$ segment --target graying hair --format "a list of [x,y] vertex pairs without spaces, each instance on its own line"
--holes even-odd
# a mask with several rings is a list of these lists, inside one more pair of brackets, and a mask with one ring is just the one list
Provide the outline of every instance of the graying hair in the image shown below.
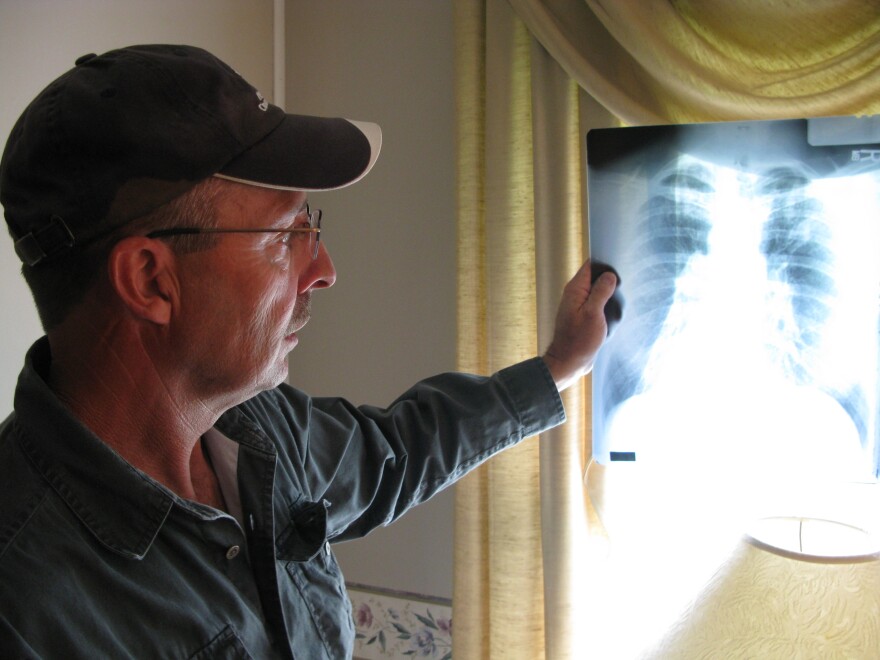
[[[44,330],[49,331],[64,321],[73,309],[83,301],[85,296],[106,272],[107,259],[114,245],[125,237],[147,234],[152,231],[178,226],[193,227],[210,227],[216,225],[216,211],[218,202],[230,185],[221,179],[209,177],[181,195],[146,215],[126,224],[92,244],[74,253],[35,267],[23,266],[22,272],[32,294]],[[209,235],[172,236],[166,239],[176,252],[187,253],[209,249],[216,244],[216,236]]]

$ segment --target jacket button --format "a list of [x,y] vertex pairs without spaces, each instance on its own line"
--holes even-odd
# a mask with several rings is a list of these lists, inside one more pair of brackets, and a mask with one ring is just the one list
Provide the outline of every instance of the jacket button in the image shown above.
[[236,545],[232,545],[234,546],[229,547],[226,553],[226,559],[231,560],[238,556],[240,552],[240,546]]

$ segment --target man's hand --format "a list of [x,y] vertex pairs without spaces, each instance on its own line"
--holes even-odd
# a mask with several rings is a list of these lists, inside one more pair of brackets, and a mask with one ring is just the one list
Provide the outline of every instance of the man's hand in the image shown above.
[[622,310],[619,298],[612,299],[617,283],[616,273],[610,267],[599,264],[592,264],[588,259],[564,288],[560,305],[558,309],[553,339],[543,357],[553,377],[558,389],[562,391],[591,370],[596,356],[614,323],[620,320]]

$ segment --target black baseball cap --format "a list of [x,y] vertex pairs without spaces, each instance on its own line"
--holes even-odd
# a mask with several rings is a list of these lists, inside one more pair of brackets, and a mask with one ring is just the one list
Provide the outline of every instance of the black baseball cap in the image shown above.
[[78,58],[75,67],[51,83],[25,110],[10,134],[0,164],[0,198],[18,257],[30,267],[62,256],[165,204],[208,177],[215,176],[262,187],[306,191],[333,190],[359,181],[373,167],[381,146],[381,129],[375,124],[344,119],[288,114],[268,101],[228,65],[203,49],[180,45],[139,45]]

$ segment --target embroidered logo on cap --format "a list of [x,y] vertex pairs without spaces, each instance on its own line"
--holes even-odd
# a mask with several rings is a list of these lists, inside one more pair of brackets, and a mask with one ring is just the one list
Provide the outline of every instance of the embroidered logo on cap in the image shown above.
[[267,111],[269,105],[261,93],[257,90],[256,94],[260,102],[258,106],[261,111]]

